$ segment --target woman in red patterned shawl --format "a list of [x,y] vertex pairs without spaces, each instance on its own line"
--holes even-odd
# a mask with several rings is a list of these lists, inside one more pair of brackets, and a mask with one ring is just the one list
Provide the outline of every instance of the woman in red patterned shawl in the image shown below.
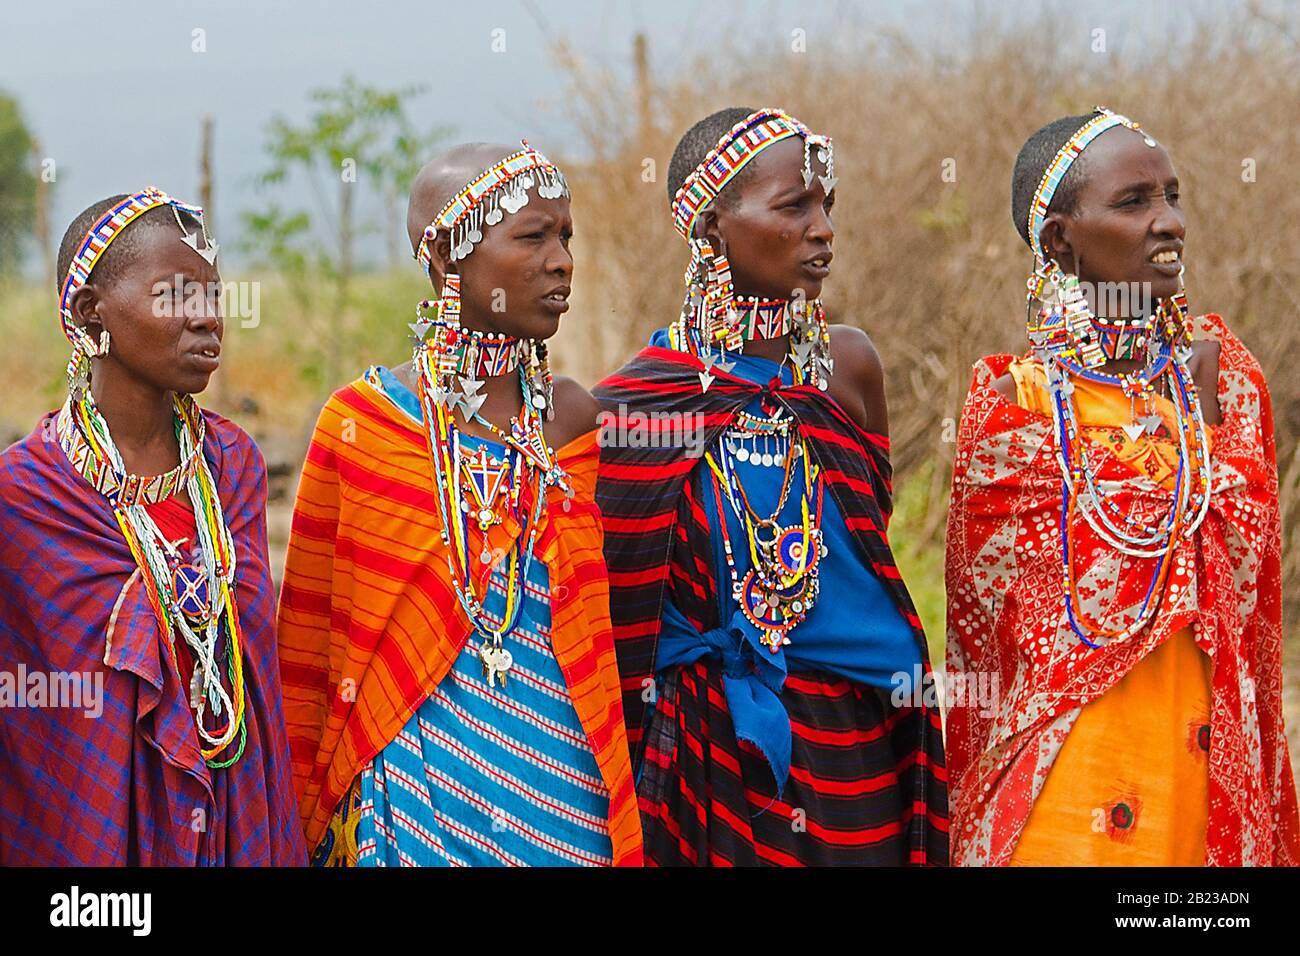
[[[1185,226],[1176,174],[1166,150],[1129,119],[1100,108],[1092,114],[1058,119],[1032,135],[1017,157],[1012,187],[1013,220],[1035,257],[1027,314],[1031,351],[1023,358],[996,354],[978,362],[959,430],[948,532],[948,746],[953,792],[954,862],[969,865],[1295,865],[1300,852],[1296,797],[1281,712],[1280,522],[1273,422],[1268,389],[1256,360],[1217,314],[1190,315],[1182,285]],[[993,707],[974,689],[997,689]]]

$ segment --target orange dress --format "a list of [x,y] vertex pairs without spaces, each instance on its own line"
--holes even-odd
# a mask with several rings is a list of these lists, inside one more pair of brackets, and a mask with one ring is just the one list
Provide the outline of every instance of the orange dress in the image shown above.
[[[1177,630],[1101,697],[1083,706],[1048,774],[1010,859],[1010,865],[1142,866],[1204,866],[1208,809],[1208,751],[1210,738],[1211,660],[1195,643],[1190,628]],[[1104,442],[1120,459],[1164,487],[1173,489],[1177,457],[1177,443],[1168,437],[1140,435],[1135,443],[1119,426],[1131,420],[1130,402],[1118,388],[1075,379],[1074,397],[1079,420],[1090,440]],[[1039,363],[1027,358],[1010,365],[1021,407],[1051,416],[1045,373]],[[1175,408],[1163,397],[1156,402],[1169,434],[1174,434]]]

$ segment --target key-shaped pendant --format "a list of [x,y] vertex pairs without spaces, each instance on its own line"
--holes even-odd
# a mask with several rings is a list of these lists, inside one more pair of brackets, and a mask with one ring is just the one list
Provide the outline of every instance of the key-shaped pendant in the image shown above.
[[489,686],[493,686],[499,680],[499,684],[503,689],[506,684],[506,676],[513,663],[513,658],[510,652],[504,648],[485,643],[477,652],[483,664],[484,676]]
[[197,710],[202,702],[205,690],[205,672],[202,663],[196,661],[191,677],[189,692],[190,709]]

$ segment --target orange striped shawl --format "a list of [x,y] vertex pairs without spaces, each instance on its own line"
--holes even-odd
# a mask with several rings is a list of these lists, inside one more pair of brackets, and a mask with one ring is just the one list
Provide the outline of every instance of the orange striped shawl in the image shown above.
[[[295,784],[309,847],[318,845],[330,816],[360,769],[391,740],[449,670],[472,630],[447,577],[424,433],[362,378],[336,392],[322,410],[308,452],[296,499],[279,611],[280,665]],[[641,839],[610,625],[607,571],[602,556],[603,534],[594,496],[598,454],[594,431],[567,444],[557,455],[576,491],[569,513],[562,510],[563,493],[551,488],[535,551],[549,570],[553,649],[610,796],[610,830],[615,865],[641,865]]]

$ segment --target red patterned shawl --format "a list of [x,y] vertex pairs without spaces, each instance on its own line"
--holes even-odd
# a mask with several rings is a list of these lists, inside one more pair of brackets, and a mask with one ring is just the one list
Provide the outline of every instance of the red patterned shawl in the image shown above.
[[[1222,348],[1217,388],[1223,422],[1212,433],[1213,490],[1210,510],[1194,538],[1179,545],[1163,605],[1155,622],[1130,640],[1090,649],[1073,633],[1065,619],[1059,526],[1062,487],[1051,420],[1006,400],[992,386],[1014,357],[995,355],[978,362],[959,428],[947,539],[946,569],[949,679],[997,678],[1001,698],[991,716],[970,696],[957,695],[947,723],[954,864],[1001,865],[1008,861],[1056,756],[1082,706],[1102,695],[1171,634],[1190,625],[1197,644],[1213,658],[1207,863],[1211,865],[1296,865],[1300,855],[1296,794],[1282,719],[1280,517],[1272,411],[1268,388],[1256,359],[1215,314],[1195,320],[1195,338],[1217,340]],[[1084,608],[1094,618],[1137,609],[1149,579],[1150,561],[1124,558],[1100,543],[1085,523],[1077,534],[1076,572]],[[1115,481],[1117,503],[1128,512],[1154,516],[1168,496],[1092,442],[1089,454],[1102,479]]]

